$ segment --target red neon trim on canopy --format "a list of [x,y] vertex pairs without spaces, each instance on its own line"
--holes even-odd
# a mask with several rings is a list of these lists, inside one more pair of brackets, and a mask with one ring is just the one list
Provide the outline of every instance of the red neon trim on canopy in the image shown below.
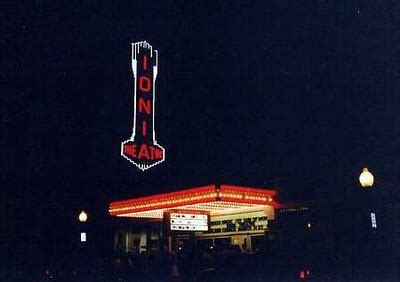
[[140,202],[156,200],[158,200],[169,197],[173,197],[186,196],[192,194],[192,193],[209,191],[215,189],[215,185],[207,185],[209,186],[205,186],[187,189],[180,191],[171,192],[154,195],[137,198],[133,199],[118,201],[113,202],[109,205],[114,206],[132,204]]
[[276,195],[276,191],[274,190],[268,190],[261,188],[247,187],[243,186],[225,185],[221,185],[221,191],[228,190],[230,190],[238,192],[246,192],[258,194],[263,193],[272,197]]
[[[153,208],[149,209],[150,208],[136,208],[133,206],[132,208],[126,209],[123,212],[123,214],[127,213],[138,212],[147,211],[157,209],[167,209],[178,208],[182,206],[199,204],[204,203],[210,203],[215,202],[212,200],[195,200],[191,201],[187,201],[173,204],[162,204],[158,205]],[[113,215],[121,214],[120,212],[116,212],[112,210],[114,208],[110,207],[110,214]]]

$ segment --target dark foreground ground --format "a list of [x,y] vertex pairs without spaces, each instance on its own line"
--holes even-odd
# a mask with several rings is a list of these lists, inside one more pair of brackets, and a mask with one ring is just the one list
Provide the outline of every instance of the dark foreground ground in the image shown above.
[[312,257],[293,254],[285,254],[281,252],[255,253],[243,253],[234,249],[204,249],[202,250],[183,251],[176,254],[170,254],[166,252],[152,252],[126,256],[101,257],[90,252],[81,251],[65,257],[44,262],[37,261],[29,265],[21,265],[12,272],[4,270],[0,273],[0,281],[61,281],[65,282],[82,281],[105,281],[109,282],[118,281],[186,281],[203,282],[222,281],[226,282],[233,281],[243,281],[248,282],[257,281],[400,281],[400,277],[387,262],[375,263],[371,259],[352,263],[335,261],[328,261],[322,257]]

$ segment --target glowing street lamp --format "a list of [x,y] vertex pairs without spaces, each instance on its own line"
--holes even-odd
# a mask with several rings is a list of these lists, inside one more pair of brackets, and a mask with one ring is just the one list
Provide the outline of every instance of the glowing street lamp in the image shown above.
[[79,213],[79,218],[78,216],[79,221],[83,223],[87,221],[88,217],[87,213],[85,211],[81,211],[80,215]]
[[359,179],[360,183],[363,188],[370,188],[373,186],[374,182],[374,177],[370,171],[365,167],[359,177]]

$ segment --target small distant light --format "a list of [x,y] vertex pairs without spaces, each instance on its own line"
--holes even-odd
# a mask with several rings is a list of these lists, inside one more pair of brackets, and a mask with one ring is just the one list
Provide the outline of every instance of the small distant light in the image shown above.
[[178,247],[178,250],[182,250],[182,247]]
[[211,251],[213,248],[213,246],[210,246]]
[[307,270],[306,273],[308,277],[310,274],[310,270]]
[[305,274],[303,270],[301,270],[299,275],[300,277],[300,279],[304,279],[305,278]]
[[87,239],[86,232],[81,232],[80,237],[81,242],[86,242]]
[[268,202],[272,202],[273,200],[273,198],[272,197],[268,197]]
[[313,225],[309,222],[307,225],[307,229],[308,227],[310,229],[312,226]]

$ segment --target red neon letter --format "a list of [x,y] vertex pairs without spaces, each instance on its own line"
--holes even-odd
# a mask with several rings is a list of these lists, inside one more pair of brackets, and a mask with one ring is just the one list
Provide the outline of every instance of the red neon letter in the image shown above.
[[149,151],[148,153],[147,145],[145,144],[143,144],[140,149],[138,157],[140,160],[143,157],[147,159],[149,159]]
[[147,114],[149,114],[151,113],[151,101],[149,100],[144,100],[144,99],[140,97],[138,103],[138,109],[140,113],[143,112],[143,108],[144,110]]
[[146,136],[147,132],[147,123],[144,119],[142,122],[142,135],[145,136]]
[[155,158],[157,159],[161,159],[163,156],[163,151],[161,150],[156,149],[155,154]]
[[136,157],[136,147],[138,146],[134,145],[129,145],[128,143],[125,147],[124,145],[124,153],[126,153],[132,155],[134,157]]
[[144,92],[149,92],[151,88],[151,82],[150,78],[149,78],[145,76],[141,76],[139,79],[139,89]]
[[156,149],[155,150],[154,146],[149,146],[150,150],[150,159],[153,160],[154,158],[154,153]]
[[143,62],[143,69],[146,70],[147,70],[147,55],[144,55]]

